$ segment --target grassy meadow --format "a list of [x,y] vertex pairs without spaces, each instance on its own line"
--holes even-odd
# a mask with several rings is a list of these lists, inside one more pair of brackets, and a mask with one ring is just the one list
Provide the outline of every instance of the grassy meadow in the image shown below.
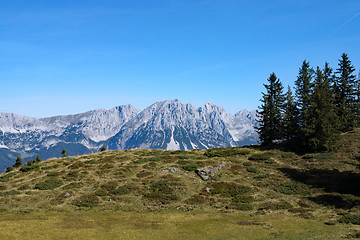
[[[355,130],[341,136],[334,152],[328,153],[299,154],[275,149],[264,150],[257,147],[239,148],[224,148],[186,151],[144,150],[106,151],[82,156],[53,159],[19,168],[0,175],[0,239],[347,239],[360,237],[360,175],[359,166],[360,130]],[[204,181],[195,173],[196,169],[206,166],[216,167],[224,162],[225,166],[212,179]]]

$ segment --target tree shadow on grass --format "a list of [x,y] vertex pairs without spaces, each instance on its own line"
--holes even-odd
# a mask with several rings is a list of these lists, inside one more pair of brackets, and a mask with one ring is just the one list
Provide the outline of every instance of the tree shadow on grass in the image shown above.
[[286,174],[289,177],[296,181],[301,182],[315,188],[319,188],[323,190],[328,193],[319,195],[308,197],[308,199],[320,204],[328,206],[332,206],[338,208],[349,209],[357,205],[360,205],[360,174],[355,173],[349,171],[341,172],[337,170],[315,169],[308,170],[302,171],[296,169],[288,168],[281,168],[279,170]]

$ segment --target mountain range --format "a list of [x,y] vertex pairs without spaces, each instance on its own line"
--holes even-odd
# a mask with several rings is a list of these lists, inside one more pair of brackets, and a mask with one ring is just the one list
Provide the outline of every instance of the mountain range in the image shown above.
[[257,124],[255,111],[242,110],[234,115],[226,113],[224,109],[212,103],[207,103],[201,107],[197,107],[190,104],[183,104],[178,100],[167,101],[157,102],[141,111],[130,105],[119,106],[109,110],[99,109],[79,114],[44,118],[35,118],[9,113],[0,113],[0,171],[13,164],[17,156],[21,155],[24,161],[32,159],[37,155],[44,159],[61,156],[61,151],[65,148],[68,155],[78,155],[98,151],[103,146],[110,150],[131,149],[137,148],[182,150],[203,149],[218,147],[227,147],[257,144],[258,136],[255,128]]

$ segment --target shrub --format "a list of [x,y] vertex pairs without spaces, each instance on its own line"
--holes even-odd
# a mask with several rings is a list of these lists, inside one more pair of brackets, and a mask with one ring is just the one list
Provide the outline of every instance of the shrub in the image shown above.
[[146,162],[144,161],[146,160],[142,158],[142,159],[137,160],[132,163],[139,164]]
[[257,173],[260,171],[255,167],[249,167],[245,169],[248,170],[246,171],[253,173]]
[[68,184],[63,187],[63,189],[73,189],[82,187],[82,184],[79,182],[72,182]]
[[6,168],[6,171],[7,173],[13,171],[13,167],[10,166]]
[[59,172],[50,172],[52,173],[48,173],[47,176],[57,176],[61,173]]
[[136,176],[139,178],[142,178],[147,177],[152,175],[152,172],[143,170],[144,171],[140,171]]
[[349,224],[349,223],[351,224],[360,225],[360,214],[352,214],[350,215],[346,215],[341,217],[339,220],[340,223],[345,223]]
[[256,179],[264,179],[269,177],[271,175],[267,174],[261,174],[253,177]]
[[301,158],[306,159],[329,159],[333,156],[332,155],[331,153],[309,153],[311,154],[306,154]]
[[10,178],[16,175],[18,173],[12,172],[10,173],[9,173],[1,177],[0,178],[0,182],[6,182]]
[[281,200],[277,202],[268,202],[264,203],[260,209],[275,210],[279,210],[288,209],[292,208],[292,205],[284,200]]
[[37,183],[34,187],[34,189],[45,190],[52,190],[61,186],[62,186],[63,183],[62,180],[58,179],[49,179],[43,182]]
[[100,162],[97,160],[92,159],[85,161],[85,164],[97,164]]
[[133,187],[128,185],[125,185],[121,186],[117,188],[114,190],[110,191],[111,194],[116,195],[124,195],[130,193],[133,189]]
[[250,211],[254,209],[254,206],[248,203],[241,203],[236,205],[232,208],[242,211]]
[[265,154],[255,154],[253,155],[248,158],[249,160],[262,161],[271,160],[271,157],[269,155]]
[[163,204],[166,204],[170,202],[178,199],[178,197],[175,193],[172,186],[171,185],[168,181],[157,181],[159,182],[154,182],[150,184],[149,193],[144,195],[146,198],[159,202]]
[[77,161],[75,162],[68,167],[68,168],[73,169],[77,169],[85,166],[85,163],[81,161]]
[[253,164],[249,162],[245,162],[244,161],[243,166],[251,166]]
[[31,170],[39,169],[40,166],[35,164],[33,165],[26,165],[21,167],[20,170],[20,171],[24,172],[33,171]]
[[79,175],[79,171],[75,170],[77,171],[71,171],[62,178],[66,180],[68,181],[73,180],[75,180]]
[[22,185],[17,189],[20,190],[29,190],[30,188],[30,186],[26,184]]
[[293,152],[282,152],[281,157],[284,158],[293,158],[297,157],[297,154]]
[[149,158],[148,160],[154,162],[160,161],[161,159],[161,157],[151,157],[153,158]]
[[250,153],[250,150],[248,149],[230,148],[216,148],[212,149],[208,149],[204,154],[205,156],[210,157],[224,157],[238,155],[246,155]]
[[231,197],[235,197],[239,195],[249,193],[251,190],[251,188],[246,186],[240,185],[235,183],[217,182],[212,184],[212,188],[210,188],[210,190],[209,194],[222,194]]
[[2,197],[13,195],[17,195],[21,194],[21,192],[14,190],[9,190],[11,191],[4,192],[0,192],[0,196],[4,196]]
[[232,201],[234,203],[250,203],[254,201],[254,197],[246,195],[238,195],[234,197],[233,196]]
[[299,182],[289,181],[291,182],[282,183],[276,190],[281,193],[289,195],[293,194],[297,194],[306,195],[311,193],[311,192],[308,186],[305,184]]
[[191,163],[189,164],[188,164],[182,167],[185,171],[195,171],[199,166],[195,163]]
[[115,181],[110,181],[112,182],[108,182],[102,185],[101,188],[107,191],[111,191],[115,190],[118,186],[118,183]]
[[102,152],[106,151],[106,147],[103,145],[100,150],[100,152]]
[[84,195],[82,196],[78,199],[73,202],[74,205],[80,207],[85,207],[87,208],[92,207],[96,207],[99,203],[100,202],[98,197],[97,196],[93,194],[88,194],[90,195]]
[[178,156],[179,159],[188,159],[190,157],[183,155]]
[[191,196],[193,197],[188,198],[185,202],[185,203],[195,205],[200,204],[204,204],[206,202],[206,198],[204,196],[196,195]]

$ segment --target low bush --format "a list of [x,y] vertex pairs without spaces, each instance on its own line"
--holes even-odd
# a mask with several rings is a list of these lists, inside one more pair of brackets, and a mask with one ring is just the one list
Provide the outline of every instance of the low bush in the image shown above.
[[249,167],[245,169],[248,171],[246,172],[257,173],[260,171],[255,167]]
[[71,203],[74,205],[78,207],[87,207],[85,208],[95,207],[99,204],[100,200],[99,200],[98,196],[97,196],[93,194],[88,194],[90,195],[84,195],[79,198]]
[[255,154],[251,156],[247,159],[257,161],[262,161],[271,160],[271,157],[267,154]]
[[292,205],[284,200],[281,200],[277,202],[267,202],[263,204],[260,208],[260,210],[264,209],[269,210],[281,210],[288,209],[292,208]]
[[135,164],[139,164],[147,162],[146,161],[143,157],[142,159],[136,160],[133,162]]
[[60,175],[60,172],[50,172],[52,173],[49,173],[46,175],[51,177]]
[[241,204],[233,205],[232,204],[232,208],[237,210],[244,211],[250,211],[254,209],[254,206],[252,204],[246,203],[239,203]]
[[11,191],[1,192],[0,191],[0,196],[4,196],[2,197],[13,195],[17,195],[21,194],[21,192],[14,190],[9,190]]
[[25,172],[31,171],[37,169],[39,169],[40,166],[36,164],[31,164],[33,165],[26,165],[21,167],[20,170],[20,171]]
[[139,178],[142,178],[147,177],[152,175],[152,172],[143,170],[144,171],[140,171],[139,174],[138,172],[136,176]]
[[75,170],[77,171],[73,171],[67,172],[69,173],[65,175],[64,178],[64,179],[69,181],[72,180],[73,180],[79,176],[79,171]]
[[332,155],[331,153],[308,153],[310,154],[306,154],[302,156],[302,159],[329,159],[333,156]]
[[185,203],[194,205],[203,204],[206,202],[206,198],[204,196],[198,195],[193,195],[192,197],[188,198],[185,202]]
[[43,190],[52,190],[59,187],[63,185],[63,184],[62,180],[58,179],[49,179],[43,182],[37,183],[34,187],[34,189]]
[[105,190],[111,192],[109,191],[114,191],[118,186],[118,182],[116,181],[110,181],[112,182],[108,182],[102,185],[101,188]]
[[194,163],[189,163],[191,164],[188,164],[182,167],[185,171],[190,171],[188,172],[194,171],[199,168],[198,164]]
[[216,148],[212,149],[208,149],[204,154],[205,156],[210,157],[224,157],[238,155],[246,155],[250,153],[250,151],[249,149],[229,148]]
[[296,158],[297,156],[297,154],[293,152],[282,152],[281,157],[284,158]]
[[149,193],[143,196],[151,200],[159,202],[162,204],[166,204],[170,202],[178,199],[178,197],[175,193],[174,186],[167,181],[158,181],[150,184],[149,191]]
[[91,159],[86,161],[83,163],[88,164],[99,164],[99,160],[98,160]]
[[232,201],[234,203],[250,203],[254,201],[254,197],[247,195],[238,195],[234,197],[233,196]]
[[215,194],[221,194],[230,197],[236,197],[239,195],[245,194],[250,192],[251,190],[251,188],[247,186],[240,185],[236,183],[230,182],[232,183],[222,182],[217,182],[207,187],[210,188],[210,191],[208,192],[210,195]]
[[267,174],[260,174],[256,176],[253,177],[256,179],[264,179],[269,177],[271,175]]
[[64,186],[63,185],[63,189],[73,189],[82,187],[82,183],[78,182],[72,182],[68,184]]
[[19,190],[26,190],[30,189],[30,186],[27,184],[23,184],[25,185],[21,185],[18,189]]
[[339,220],[340,223],[344,223],[351,224],[360,225],[360,214],[352,214],[350,215],[346,215],[341,217]]
[[5,182],[7,181],[12,177],[14,176],[18,173],[12,172],[10,173],[9,173],[1,177],[0,178],[0,182]]
[[299,182],[291,181],[289,182],[283,183],[276,187],[275,190],[281,193],[289,195],[294,194],[307,195],[311,193],[310,188],[305,184]]
[[128,185],[125,185],[121,186],[117,188],[114,190],[110,191],[111,194],[116,195],[124,195],[129,193],[133,191],[133,187]]
[[146,160],[153,162],[157,162],[161,160],[161,157],[151,157],[153,158],[149,158]]

